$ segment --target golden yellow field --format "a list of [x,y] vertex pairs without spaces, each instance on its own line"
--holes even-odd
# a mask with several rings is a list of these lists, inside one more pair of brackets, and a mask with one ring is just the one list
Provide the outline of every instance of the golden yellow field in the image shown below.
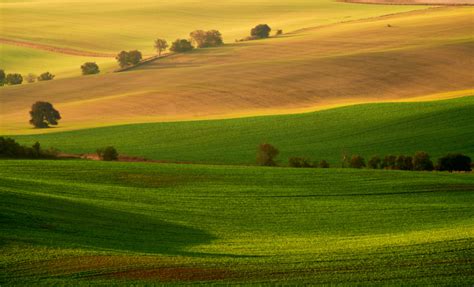
[[474,9],[470,7],[442,7],[304,29],[272,39],[229,44],[221,48],[201,49],[188,54],[177,55],[142,66],[130,72],[105,74],[97,76],[60,79],[49,82],[3,88],[0,100],[2,111],[1,132],[9,134],[30,133],[34,131],[28,126],[28,109],[35,100],[50,100],[61,112],[63,116],[60,127],[47,131],[56,131],[123,123],[231,117],[247,115],[283,113],[319,109],[331,106],[363,102],[405,100],[432,95],[450,96],[471,94],[474,86],[473,68],[474,42],[472,31],[472,14]]

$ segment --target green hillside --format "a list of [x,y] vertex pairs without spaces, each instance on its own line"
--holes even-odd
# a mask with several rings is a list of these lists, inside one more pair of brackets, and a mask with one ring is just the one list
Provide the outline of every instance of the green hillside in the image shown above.
[[474,177],[470,174],[462,174],[334,169],[303,170],[299,169],[101,162],[83,161],[0,161],[0,229],[0,285],[80,285],[143,282],[235,282],[312,284],[409,285],[470,285],[474,283],[472,275],[474,227]]
[[22,143],[31,144],[38,140],[45,147],[55,147],[64,152],[77,153],[93,153],[97,148],[113,144],[122,154],[145,157],[151,159],[184,162],[219,163],[230,164],[254,164],[257,144],[268,142],[280,149],[280,160],[285,164],[289,156],[306,156],[316,160],[327,159],[333,164],[339,163],[343,152],[350,154],[360,154],[367,157],[374,155],[397,154],[412,154],[419,150],[424,150],[436,158],[449,152],[461,152],[474,156],[474,96],[441,101],[425,102],[368,104],[351,106],[303,114],[244,118],[227,120],[199,121],[127,125],[39,135],[15,136]]

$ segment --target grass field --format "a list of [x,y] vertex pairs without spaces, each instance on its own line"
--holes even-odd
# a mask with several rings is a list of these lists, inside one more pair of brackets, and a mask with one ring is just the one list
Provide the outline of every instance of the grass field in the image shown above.
[[388,284],[469,286],[474,283],[472,275],[474,227],[474,178],[472,174],[461,174],[329,169],[305,170],[298,169],[126,163],[109,163],[85,161],[12,161],[0,161],[1,222],[0,285],[87,285],[97,283],[109,285],[167,281],[176,283],[191,282],[292,283],[374,285]]
[[[474,7],[444,7],[301,30],[279,38],[231,44],[218,49],[202,49],[189,54],[178,55],[142,66],[138,69],[130,72],[107,74],[94,77],[79,77],[60,79],[45,83],[1,88],[0,105],[3,109],[0,133],[29,133],[28,112],[32,102],[39,100],[51,101],[61,112],[64,119],[64,128],[73,129],[102,126],[120,123],[132,123],[226,117],[294,112],[296,110],[326,107],[332,105],[405,99],[440,93],[456,93],[474,88],[473,62],[468,60],[473,57],[472,14]],[[358,7],[367,5],[354,4]]]
[[237,164],[254,164],[257,145],[266,141],[280,148],[281,154],[279,158],[284,165],[290,156],[307,156],[315,160],[327,159],[333,164],[339,164],[343,153],[358,154],[365,156],[395,154],[412,154],[420,150],[426,151],[436,158],[450,152],[461,152],[474,156],[474,96],[441,101],[402,103],[368,104],[344,107],[311,113],[277,116],[270,116],[222,120],[126,125],[49,134],[21,136],[16,137],[20,142],[30,145],[38,140],[45,147],[55,147],[65,152],[80,153],[94,153],[97,148],[109,145],[113,145],[123,154],[145,157],[151,159],[190,162]]

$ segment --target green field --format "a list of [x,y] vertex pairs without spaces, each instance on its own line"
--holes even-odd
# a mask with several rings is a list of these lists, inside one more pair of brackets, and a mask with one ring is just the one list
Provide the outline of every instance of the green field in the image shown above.
[[474,178],[472,174],[460,174],[334,169],[303,170],[299,169],[128,163],[108,163],[88,161],[0,161],[1,222],[0,285],[54,285],[125,284],[167,281],[184,282],[298,283],[356,285],[447,285],[468,286],[473,284],[474,194]]
[[474,96],[448,100],[427,102],[370,104],[350,106],[310,113],[279,116],[269,116],[223,120],[126,125],[38,135],[20,136],[14,137],[22,143],[30,145],[38,141],[45,147],[54,147],[69,153],[94,153],[97,148],[109,145],[115,146],[122,154],[145,157],[150,159],[182,162],[232,164],[254,164],[257,145],[266,142],[273,144],[281,151],[280,160],[284,165],[290,156],[303,156],[318,160],[324,159],[333,164],[339,164],[343,153],[352,154],[360,154],[364,156],[395,154],[412,154],[420,150],[426,151],[436,158],[450,152],[461,152],[474,156]]

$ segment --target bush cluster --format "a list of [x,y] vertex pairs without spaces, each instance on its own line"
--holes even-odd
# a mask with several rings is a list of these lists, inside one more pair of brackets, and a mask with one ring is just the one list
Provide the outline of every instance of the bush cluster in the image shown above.
[[22,159],[56,158],[58,155],[58,151],[54,149],[42,150],[40,143],[36,142],[33,146],[30,147],[21,145],[11,138],[0,137],[0,158],[24,158]]
[[116,57],[117,62],[119,63],[120,67],[124,68],[125,67],[137,65],[142,59],[142,54],[140,51],[136,50],[131,50],[133,51],[121,51]]

